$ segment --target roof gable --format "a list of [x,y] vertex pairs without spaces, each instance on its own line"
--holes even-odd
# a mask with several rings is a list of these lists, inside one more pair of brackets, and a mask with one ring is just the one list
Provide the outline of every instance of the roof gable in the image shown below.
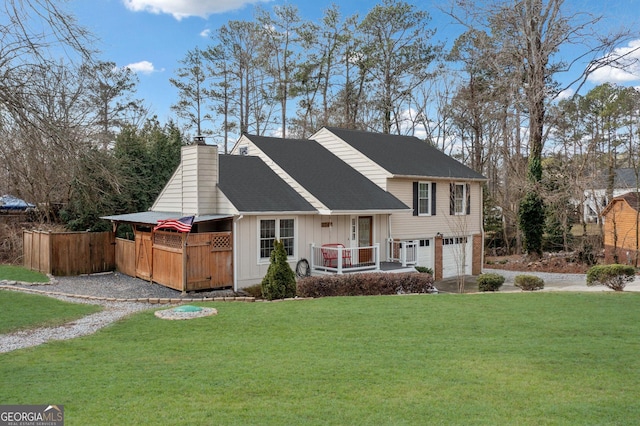
[[625,202],[633,209],[640,212],[640,193],[636,192],[629,192],[613,198],[603,211],[602,214],[605,215],[611,210],[616,202]]
[[247,135],[250,141],[289,175],[293,179],[330,210],[335,211],[392,210],[406,210],[410,208],[392,195],[375,184],[314,140],[298,139],[287,139]]
[[219,155],[219,188],[239,212],[317,212],[314,207],[284,181],[258,157],[233,155]]
[[427,143],[413,136],[407,136],[384,134],[330,127],[326,127],[327,130],[357,150],[393,175],[402,176],[418,176],[463,179],[487,180],[484,176],[459,162]]

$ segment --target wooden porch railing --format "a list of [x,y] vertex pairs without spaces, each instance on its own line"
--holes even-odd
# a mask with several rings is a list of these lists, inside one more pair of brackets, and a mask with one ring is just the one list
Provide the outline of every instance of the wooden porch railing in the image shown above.
[[310,265],[312,271],[321,271],[337,273],[339,274],[364,270],[380,270],[380,248],[378,242],[372,246],[358,247],[345,247],[341,244],[327,244],[319,246],[312,243]]

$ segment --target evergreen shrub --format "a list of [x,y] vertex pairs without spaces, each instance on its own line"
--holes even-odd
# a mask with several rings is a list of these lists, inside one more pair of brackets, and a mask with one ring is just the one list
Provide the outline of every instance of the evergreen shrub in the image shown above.
[[505,281],[505,277],[496,273],[483,273],[478,276],[477,279],[478,286],[480,291],[484,292],[489,291],[498,291]]
[[282,242],[276,240],[273,251],[271,252],[270,263],[267,273],[263,279],[261,284],[263,297],[268,300],[291,298],[296,296],[296,283],[295,274],[291,267],[287,261],[287,254]]
[[426,273],[432,275],[433,275],[433,272],[432,268],[420,266],[415,266],[416,271],[417,271],[421,273]]
[[523,274],[524,275],[517,275],[514,279],[514,284],[518,287],[525,291],[532,291],[539,290],[544,288],[544,280],[536,276]]
[[628,265],[618,264],[612,264],[608,265],[600,265],[592,266],[587,272],[587,286],[603,285],[615,291],[623,291],[627,283],[634,280],[636,271],[634,267]]

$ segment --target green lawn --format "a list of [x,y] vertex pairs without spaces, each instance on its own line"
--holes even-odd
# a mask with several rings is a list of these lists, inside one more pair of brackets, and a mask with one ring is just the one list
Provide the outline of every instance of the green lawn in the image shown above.
[[64,323],[101,310],[100,306],[65,302],[45,296],[22,293],[4,290],[0,290],[0,334],[26,328],[41,327],[53,327]]
[[10,265],[6,265],[0,264],[0,280],[18,281],[29,282],[49,282],[49,279],[46,275],[39,272],[29,270],[19,266]]
[[0,355],[0,401],[4,404],[65,404],[66,425],[104,425],[318,424],[361,425],[408,424],[540,425],[549,424],[631,424],[640,419],[640,371],[637,367],[640,345],[640,293],[501,293],[491,294],[333,298],[275,303],[213,303],[220,315],[188,321],[166,321],[155,318],[152,312],[142,312],[90,336]]

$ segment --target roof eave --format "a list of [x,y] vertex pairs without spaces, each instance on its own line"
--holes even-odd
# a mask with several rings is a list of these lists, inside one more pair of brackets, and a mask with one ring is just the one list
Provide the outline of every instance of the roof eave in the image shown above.
[[329,210],[331,209],[324,210],[320,210],[319,213],[321,215],[361,215],[386,214],[390,214],[402,212],[411,212],[414,210],[410,208],[401,208],[397,209],[382,209],[360,210]]
[[238,215],[255,216],[266,216],[287,215],[317,215],[318,211],[313,210],[309,211],[299,210],[301,211],[239,211]]
[[396,174],[392,174],[390,178],[414,179],[420,179],[433,180],[437,179],[442,180],[461,180],[470,181],[485,182],[489,180],[489,179],[485,177],[477,178],[479,177],[474,178],[470,177],[454,176],[440,176],[418,175],[410,175]]

